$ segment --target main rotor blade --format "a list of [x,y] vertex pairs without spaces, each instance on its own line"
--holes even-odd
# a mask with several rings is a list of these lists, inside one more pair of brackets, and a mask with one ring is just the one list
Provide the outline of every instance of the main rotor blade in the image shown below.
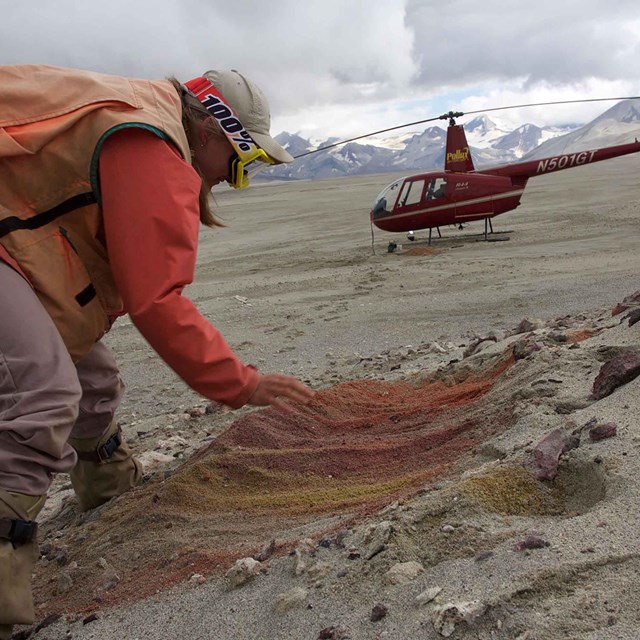
[[357,140],[373,136],[378,134],[387,132],[402,128],[434,121],[440,119],[440,116],[395,126],[365,134],[328,145],[294,156],[294,159],[300,158],[309,155]]
[[640,99],[640,96],[631,96],[627,97],[615,97],[556,101],[505,106],[464,112],[460,112],[445,114],[435,117],[403,124],[372,132],[327,145],[292,157],[296,159],[303,157],[358,140],[380,134],[411,126],[448,118],[452,115],[458,117],[494,111],[528,107],[545,106],[590,102],[605,101],[620,101],[625,100]]
[[530,107],[579,103],[603,101],[611,101],[615,100],[617,101],[639,99],[640,96],[630,96],[628,97],[616,97],[604,98],[582,99],[558,101],[513,105],[469,111],[464,112],[463,115],[470,115],[487,112],[501,110]]

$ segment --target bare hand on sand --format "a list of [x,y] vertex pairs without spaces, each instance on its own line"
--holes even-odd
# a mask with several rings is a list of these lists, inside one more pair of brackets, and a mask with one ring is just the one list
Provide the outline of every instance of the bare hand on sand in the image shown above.
[[293,377],[280,374],[272,374],[268,375],[262,375],[255,391],[249,400],[249,404],[255,406],[272,406],[278,409],[287,411],[292,409],[284,400],[290,400],[296,403],[303,404],[307,404],[315,395],[311,389],[297,379]]

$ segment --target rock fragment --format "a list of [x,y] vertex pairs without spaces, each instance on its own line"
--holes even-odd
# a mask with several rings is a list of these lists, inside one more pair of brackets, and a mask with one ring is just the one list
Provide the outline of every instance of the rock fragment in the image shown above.
[[351,640],[351,636],[349,630],[344,627],[338,627],[332,625],[321,630],[317,640]]
[[425,570],[422,564],[416,561],[408,561],[410,562],[398,563],[392,566],[384,575],[384,579],[387,584],[394,585],[402,585],[407,584],[413,580]]
[[626,311],[632,307],[640,305],[640,289],[635,292],[625,297],[622,302],[617,304],[612,311],[612,316],[615,316]]
[[464,621],[471,626],[486,610],[486,606],[478,601],[469,601],[471,602],[448,603],[441,605],[435,607],[433,611],[432,623],[436,631],[444,637],[450,637],[455,631],[456,625]]
[[272,556],[276,549],[276,540],[272,539],[269,544],[268,544],[258,553],[253,558],[259,562],[264,562]]
[[321,561],[315,563],[308,568],[307,574],[311,580],[315,581],[317,580],[321,580],[327,576],[332,570],[332,566],[327,562]]
[[614,390],[636,378],[640,373],[640,351],[627,351],[608,361],[601,367],[600,371],[593,384],[592,394],[595,399],[599,400],[611,394]]
[[56,589],[57,594],[64,594],[71,590],[73,586],[73,580],[70,575],[68,571],[63,571],[59,576],[57,580]]
[[379,553],[384,550],[392,532],[392,523],[389,521],[383,521],[369,528],[365,536],[365,543],[367,546],[365,553],[365,558],[368,560],[372,558]]
[[558,474],[559,460],[561,455],[578,446],[579,442],[579,438],[566,433],[563,429],[555,429],[545,436],[536,446],[533,451],[533,464],[536,470],[536,478],[539,480],[552,480]]
[[447,349],[443,347],[437,342],[432,342],[427,349],[427,353],[432,353],[443,354],[447,353]]
[[416,598],[415,603],[420,606],[421,606],[433,601],[442,591],[442,587],[436,586],[425,590],[419,594]]
[[540,351],[542,347],[539,343],[532,339],[522,338],[524,339],[519,340],[513,345],[512,352],[516,360],[521,360],[526,358],[536,351]]
[[225,574],[231,588],[236,588],[245,584],[261,572],[262,565],[260,562],[251,557],[248,557],[237,560],[235,563]]
[[148,472],[155,468],[175,461],[174,457],[170,455],[164,454],[158,451],[145,451],[137,457],[146,472]]
[[479,350],[481,345],[485,346],[488,341],[495,343],[497,342],[497,338],[494,334],[489,336],[481,337],[476,337],[466,348],[463,353],[463,358],[468,358]]
[[299,576],[306,572],[310,561],[310,554],[313,552],[314,546],[312,539],[303,539],[295,550],[294,555],[294,575]]
[[119,583],[121,579],[119,574],[115,570],[113,567],[109,566],[105,571],[102,581],[101,588],[105,591],[109,591],[115,588]]
[[589,432],[589,436],[592,441],[598,441],[612,437],[616,436],[617,432],[617,428],[616,424],[612,423],[605,423],[603,424],[599,424],[592,427]]
[[204,411],[206,415],[210,415],[224,411],[225,407],[221,404],[216,402],[212,402],[207,404]]
[[540,537],[536,536],[527,536],[526,538],[519,542],[514,545],[514,551],[520,551],[529,550],[545,548],[550,546],[550,543],[546,541]]
[[513,332],[515,334],[528,333],[544,327],[545,323],[539,319],[535,319],[523,318]]
[[308,591],[301,587],[296,587],[288,591],[280,594],[276,598],[274,605],[275,610],[282,613],[303,604],[307,597]]
[[381,603],[377,603],[372,609],[371,616],[370,614],[370,619],[372,622],[376,622],[386,617],[388,613],[388,609],[385,605]]

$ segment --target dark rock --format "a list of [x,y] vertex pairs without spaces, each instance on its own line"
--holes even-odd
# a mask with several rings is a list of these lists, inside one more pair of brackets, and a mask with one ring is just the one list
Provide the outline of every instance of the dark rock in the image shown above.
[[515,334],[528,333],[544,327],[544,322],[538,319],[530,319],[524,318],[517,326],[514,331]]
[[551,326],[557,329],[564,328],[570,328],[576,325],[576,319],[571,316],[564,316],[555,319]]
[[276,540],[272,539],[270,543],[263,548],[259,553],[253,556],[254,559],[259,562],[264,562],[272,556],[276,549]]
[[92,613],[83,619],[83,625],[85,625],[95,621],[99,619],[99,615],[96,613]]
[[477,351],[479,346],[483,343],[488,341],[497,342],[497,336],[487,336],[485,337],[478,337],[473,340],[465,350],[463,353],[463,358],[466,358],[472,355]]
[[541,538],[537,536],[527,536],[525,539],[517,543],[514,547],[515,551],[520,551],[538,549],[549,547],[550,543]]
[[224,409],[224,405],[220,404],[216,402],[212,402],[208,404],[207,404],[204,411],[206,415],[209,415],[214,414],[220,412]]
[[613,423],[605,423],[603,424],[599,424],[591,428],[589,432],[589,435],[592,441],[598,441],[612,437],[617,435],[617,426]]
[[581,426],[576,427],[573,421],[567,424],[568,427],[575,427],[571,432],[572,435],[580,437],[583,431],[590,429],[598,424],[598,420],[597,417],[593,417]]
[[612,316],[614,316],[624,312],[633,306],[640,305],[640,290],[638,290],[630,295],[625,297],[622,302],[617,304],[612,311]]
[[486,560],[492,557],[495,554],[491,551],[485,551],[477,554],[474,559],[477,562],[481,562]]
[[525,358],[529,356],[536,351],[540,351],[541,347],[538,343],[533,340],[529,339],[524,339],[514,343],[512,351],[515,359],[520,360]]
[[65,566],[70,563],[69,551],[68,546],[62,545],[56,549],[55,555],[53,559],[61,566]]
[[372,622],[376,622],[384,618],[388,613],[388,609],[385,605],[381,603],[377,603],[373,608],[371,614],[370,619]]
[[630,327],[637,323],[640,319],[640,308],[638,308],[629,313],[627,317],[629,321],[628,326]]
[[347,628],[341,627],[331,626],[321,630],[318,637],[318,640],[351,640],[351,636]]
[[[55,614],[51,614],[44,618],[33,630],[34,635],[39,631],[47,627],[56,622],[61,618],[61,614],[57,613]],[[14,634],[13,638],[17,637]]]
[[579,437],[568,434],[563,429],[556,429],[544,437],[533,450],[533,465],[537,469],[536,476],[537,480],[551,480],[557,476],[560,456],[579,445]]
[[597,400],[601,399],[609,395],[617,388],[629,382],[640,375],[640,352],[636,351],[629,351],[613,358],[602,366],[599,373],[594,382],[592,391],[593,397]]
[[45,539],[41,544],[40,542],[39,549],[40,555],[45,557],[49,560],[53,559],[53,555],[50,555],[54,549],[53,542],[49,539]]

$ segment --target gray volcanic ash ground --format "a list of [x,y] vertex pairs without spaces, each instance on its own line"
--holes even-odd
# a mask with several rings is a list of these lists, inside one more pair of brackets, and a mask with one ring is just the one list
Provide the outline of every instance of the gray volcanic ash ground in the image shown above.
[[[478,242],[482,224],[443,229],[444,238],[428,248],[420,231],[416,243],[377,231],[374,256],[367,214],[374,197],[394,176],[258,186],[243,193],[222,192],[216,199],[227,229],[203,232],[197,280],[187,292],[245,359],[265,370],[296,374],[320,391],[312,406],[285,416],[272,410],[229,412],[194,395],[159,362],[125,318],[108,337],[129,388],[119,417],[150,475],[145,485],[86,516],[78,513],[66,476],[57,477],[42,522],[43,555],[35,577],[37,610],[43,626],[30,638],[164,638],[402,640],[422,638],[533,640],[638,638],[638,479],[640,475],[640,341],[638,268],[640,264],[638,159],[630,157],[532,180],[519,209],[493,220],[508,242]],[[391,238],[404,246],[394,254],[385,253]]]

